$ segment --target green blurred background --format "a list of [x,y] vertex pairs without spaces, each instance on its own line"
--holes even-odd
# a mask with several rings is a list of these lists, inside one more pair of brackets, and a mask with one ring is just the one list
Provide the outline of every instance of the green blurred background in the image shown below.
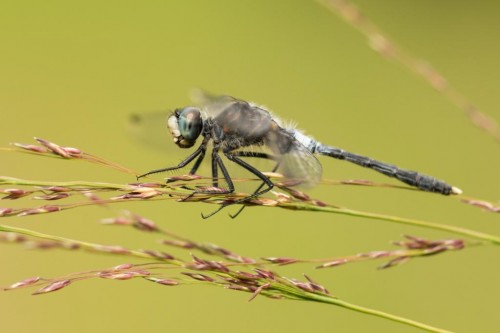
[[[197,87],[262,103],[285,119],[292,119],[320,141],[440,177],[463,189],[466,194],[494,201],[500,198],[500,144],[473,126],[455,106],[403,67],[374,53],[357,31],[313,1],[105,1],[48,1],[5,1],[0,4],[0,143],[30,142],[34,135],[65,145],[73,146],[141,171],[173,164],[184,155],[174,147],[169,153],[147,148],[131,139],[124,128],[128,115],[134,112],[175,108],[189,103],[188,90]],[[64,331],[81,332],[173,331],[304,332],[417,332],[418,330],[330,306],[259,298],[248,304],[249,295],[205,286],[162,287],[141,281],[90,280],[50,295],[31,297],[29,289],[0,294],[1,327],[4,332]],[[75,239],[140,248],[159,248],[155,237],[127,229],[98,226],[99,218],[114,216],[119,209],[129,209],[152,219],[164,227],[196,240],[213,242],[246,256],[335,257],[391,247],[388,243],[406,233],[431,238],[454,237],[445,233],[344,216],[263,208],[248,209],[235,221],[224,212],[204,222],[199,213],[211,211],[213,206],[167,202],[142,202],[105,208],[91,207],[49,215],[6,219],[1,222]],[[459,332],[496,332],[500,306],[500,251],[491,245],[419,260],[385,271],[377,271],[375,261],[314,272],[309,265],[281,268],[282,275],[299,278],[307,273],[343,299]],[[432,63],[452,84],[493,117],[500,121],[500,2],[489,1],[355,1],[356,5],[406,50]],[[350,208],[428,220],[500,234],[499,217],[445,197],[410,191],[354,187],[320,186],[309,192],[316,198]],[[51,277],[79,271],[104,268],[133,260],[126,258],[65,251],[30,251],[16,245],[0,244],[1,286],[35,275]],[[1,152],[0,174],[30,179],[132,182],[135,178],[92,165]],[[372,172],[338,161],[322,159],[325,178],[390,181]]]

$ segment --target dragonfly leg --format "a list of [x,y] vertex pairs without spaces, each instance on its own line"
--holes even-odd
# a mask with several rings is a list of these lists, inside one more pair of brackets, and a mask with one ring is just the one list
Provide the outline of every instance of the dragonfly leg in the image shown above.
[[[222,160],[218,154],[216,149],[214,147],[214,151],[212,157],[213,170],[212,171],[217,177],[217,168],[221,168],[220,169],[227,184],[228,189],[224,190],[212,190],[214,191],[207,190],[203,190],[194,192],[191,196],[197,193],[205,193],[222,194],[226,194],[233,193],[235,189],[233,182]],[[217,213],[229,204],[222,204],[215,210],[207,215],[201,214],[202,218],[206,219],[216,214]]]
[[273,155],[261,152],[243,151],[235,151],[230,153],[234,156],[241,157],[249,157],[260,158],[264,159],[277,160],[277,158]]
[[194,175],[200,166],[203,160],[204,160],[206,149],[206,145],[203,150],[200,153],[200,154],[197,159],[189,173],[190,175]]
[[[232,204],[236,204],[244,202],[250,200],[263,194],[269,191],[274,187],[274,183],[268,178],[260,171],[246,162],[239,158],[238,155],[228,151],[223,153],[228,159],[242,167],[259,178],[263,181],[263,185],[260,186],[257,191],[250,195],[246,197],[231,203]],[[266,184],[267,188],[262,189]]]
[[[202,160],[206,149],[207,142],[203,142],[197,149],[196,151],[195,151],[182,161],[176,166],[159,169],[153,170],[141,175],[137,176],[137,179],[153,174],[169,171],[176,170],[184,167],[194,160],[195,158],[199,156],[200,156]],[[198,167],[201,162],[200,158],[195,162],[195,167],[198,163]]]
[[[224,203],[217,209],[211,213],[207,215],[201,215],[204,219],[208,218],[214,215],[220,211],[224,208],[230,205],[237,204],[250,200],[267,192],[273,188],[274,184],[261,172],[257,169],[246,162],[240,159],[239,156],[247,156],[264,158],[268,158],[272,156],[264,153],[240,152],[236,152],[224,151],[225,156],[231,161],[237,164],[253,174],[262,180],[263,184],[253,194],[241,199],[228,203]],[[234,186],[232,181],[220,157],[216,154],[217,163],[219,166],[229,187],[228,193],[232,193],[234,190]],[[267,185],[267,188],[263,189],[264,185]],[[219,193],[225,193],[223,192],[216,192]],[[236,215],[240,213],[238,212]]]
[[[217,187],[216,188],[219,186],[218,179],[218,171],[220,157],[218,155],[218,147],[216,150],[215,146],[212,152],[212,181],[213,187]],[[220,161],[221,164],[223,162],[221,161]]]
[[[276,160],[278,159],[274,156],[266,153],[260,152],[238,151],[231,153],[234,155],[232,156],[243,157],[251,157],[267,159]],[[243,211],[246,206],[241,206],[239,210],[234,214],[230,214],[230,217],[234,219],[235,218]],[[258,188],[254,191],[252,195],[256,194],[257,193],[264,187],[266,183],[262,182]],[[279,161],[272,170],[271,172],[275,172],[278,168],[280,164]]]

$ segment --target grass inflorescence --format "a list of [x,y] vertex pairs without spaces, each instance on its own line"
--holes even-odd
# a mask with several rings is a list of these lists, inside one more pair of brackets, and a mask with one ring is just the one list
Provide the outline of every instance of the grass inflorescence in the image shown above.
[[[437,240],[430,240],[405,234],[404,240],[393,242],[397,249],[371,251],[348,256],[319,258],[298,258],[275,256],[256,258],[247,257],[215,244],[198,242],[164,229],[151,220],[131,212],[125,212],[119,216],[104,219],[100,222],[105,225],[125,226],[164,237],[159,241],[163,246],[186,251],[190,254],[186,257],[172,255],[169,251],[146,249],[131,249],[124,246],[99,244],[42,233],[34,230],[0,225],[0,241],[23,244],[32,249],[60,249],[74,251],[78,250],[139,258],[148,261],[141,264],[122,264],[109,268],[73,273],[60,277],[52,278],[32,277],[15,283],[3,290],[35,288],[34,296],[64,289],[78,282],[94,278],[113,280],[141,279],[166,286],[176,286],[201,283],[249,293],[251,300],[258,296],[276,299],[287,299],[311,301],[335,305],[435,332],[447,331],[408,319],[351,304],[332,296],[326,287],[316,282],[307,274],[303,279],[287,278],[275,270],[284,265],[308,264],[317,269],[327,269],[361,261],[386,259],[378,268],[385,269],[397,266],[411,260],[463,249],[472,245],[489,244],[500,245],[500,237],[451,225],[354,210],[334,205],[312,198],[307,194],[294,188],[277,173],[268,173],[276,186],[269,197],[257,197],[247,201],[238,201],[247,197],[246,193],[227,193],[215,190],[210,193],[198,193],[196,189],[210,187],[213,179],[192,175],[172,176],[165,182],[152,181],[121,184],[102,182],[73,181],[63,182],[27,180],[3,176],[0,180],[2,199],[21,201],[31,198],[31,202],[45,201],[51,203],[21,208],[8,207],[0,208],[0,217],[23,216],[52,213],[94,205],[102,206],[133,201],[167,200],[179,202],[199,202],[220,205],[237,202],[246,206],[259,206],[348,215],[445,231],[461,237]],[[35,138],[40,145],[13,144],[14,148],[4,150],[28,153],[33,155],[91,162],[129,174],[137,174],[137,172],[74,148],[63,147],[47,140]],[[324,181],[325,184],[388,187],[398,190],[411,188],[377,183],[361,180]],[[482,200],[457,195],[449,198],[457,197],[462,202],[493,212],[497,211],[494,205]],[[240,182],[257,181],[254,179],[235,179]]]
[[[337,306],[413,326],[433,332],[449,332],[444,330],[401,317],[352,304],[332,296],[326,287],[313,280],[310,276],[304,274],[304,279],[289,278],[282,275],[266,266],[308,262],[321,262],[325,259],[297,260],[273,257],[257,259],[246,257],[214,244],[197,242],[159,227],[156,223],[142,216],[128,212],[116,217],[103,219],[102,223],[107,225],[128,226],[140,231],[158,234],[169,238],[160,240],[163,245],[189,251],[188,259],[180,258],[163,251],[143,249],[133,250],[118,246],[96,244],[43,234],[33,231],[10,227],[1,229],[5,232],[0,239],[7,242],[22,243],[32,248],[47,249],[85,250],[123,256],[138,257],[155,261],[138,264],[123,263],[109,268],[73,273],[54,278],[30,277],[14,283],[4,289],[5,291],[28,288],[36,288],[32,295],[41,295],[61,290],[76,283],[95,278],[120,281],[136,279],[141,279],[165,286],[175,286],[195,284],[206,284],[237,291],[249,293],[249,302],[259,296],[275,299],[286,299],[318,302]],[[459,241],[429,241],[414,237],[408,237],[409,241],[398,243],[411,252],[401,252],[387,251],[385,256],[410,257],[421,251],[420,255],[428,255],[427,249],[434,249],[434,253],[445,251],[450,244],[459,244]],[[393,266],[403,261],[396,262],[394,258],[385,268]],[[194,251],[213,258],[203,258],[199,255],[194,255]],[[330,258],[322,267],[332,267]],[[379,256],[371,256],[372,259],[383,257],[381,250]],[[343,260],[347,262],[346,258],[336,260]]]
[[[284,277],[278,270],[281,266],[304,264],[316,269],[332,269],[347,264],[371,260],[384,260],[379,269],[393,268],[416,258],[424,258],[454,251],[463,250],[475,245],[500,245],[499,236],[446,224],[355,210],[327,203],[296,189],[284,180],[280,174],[267,173],[276,186],[268,197],[258,197],[241,202],[247,193],[226,193],[211,186],[213,179],[194,175],[172,176],[165,182],[151,181],[122,184],[80,181],[60,182],[31,180],[0,176],[0,195],[2,200],[13,200],[31,203],[25,207],[0,207],[0,217],[8,218],[51,213],[83,208],[87,206],[105,206],[136,201],[169,200],[179,202],[198,202],[216,205],[225,205],[236,202],[245,206],[258,206],[346,215],[414,226],[448,232],[452,237],[444,239],[432,240],[405,234],[403,240],[393,242],[395,249],[377,250],[344,256],[331,256],[323,258],[305,258],[274,256],[252,258],[211,243],[199,242],[173,232],[142,216],[126,211],[120,216],[103,219],[102,225],[126,226],[162,237],[159,241],[166,249],[162,250],[144,249],[132,249],[124,246],[92,243],[43,233],[30,229],[0,225],[0,242],[21,244],[30,249],[49,250],[85,251],[129,258],[140,258],[146,262],[136,264],[124,263],[111,267],[72,273],[54,278],[32,277],[13,283],[2,290],[34,289],[33,295],[49,294],[90,279],[121,281],[138,279],[169,287],[197,284],[203,284],[248,293],[248,301],[261,297],[318,302],[337,306],[433,332],[450,332],[415,321],[350,303],[336,297],[324,286],[306,274],[301,279]],[[428,63],[405,52],[347,0],[317,0],[329,9],[339,14],[353,27],[367,37],[370,47],[383,57],[400,63],[435,89],[460,109],[474,125],[500,142],[500,126],[452,87],[445,77]],[[66,160],[86,161],[136,176],[136,171],[119,165],[76,148],[61,146],[45,139],[35,138],[38,145],[14,143],[11,148],[0,149]],[[500,213],[500,206],[485,200],[458,195],[451,198],[488,212]],[[328,185],[345,185],[386,187],[398,190],[418,190],[405,186],[376,183],[364,180],[322,181]],[[173,255],[169,249],[183,250],[184,255]],[[234,179],[239,182],[256,181],[256,179]],[[197,189],[209,189],[211,193],[199,193]]]

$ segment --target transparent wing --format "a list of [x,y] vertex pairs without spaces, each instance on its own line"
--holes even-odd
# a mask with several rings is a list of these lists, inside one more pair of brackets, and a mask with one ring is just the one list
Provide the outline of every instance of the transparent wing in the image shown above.
[[289,152],[281,156],[278,172],[282,173],[285,177],[293,182],[297,180],[299,186],[310,187],[314,186],[321,180],[322,174],[322,165],[318,160],[306,147],[296,140],[294,139],[293,145]]
[[210,116],[212,117],[216,116],[230,105],[238,100],[230,96],[224,95],[215,95],[200,89],[193,89],[190,94],[190,99],[194,102],[195,106],[199,107]]
[[126,124],[126,129],[128,133],[135,141],[140,142],[146,146],[149,147],[164,151],[173,150],[175,146],[173,142],[170,134],[167,128],[167,120],[171,112],[165,111],[155,111],[151,112],[139,113],[131,114]]

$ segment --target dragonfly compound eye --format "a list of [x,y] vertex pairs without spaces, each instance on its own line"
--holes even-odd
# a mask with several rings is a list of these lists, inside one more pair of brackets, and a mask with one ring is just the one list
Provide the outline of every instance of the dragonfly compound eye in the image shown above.
[[176,144],[182,148],[188,148],[194,145],[202,130],[203,126],[200,109],[192,107],[187,107],[182,109],[176,110],[174,114],[168,119],[168,126]]

